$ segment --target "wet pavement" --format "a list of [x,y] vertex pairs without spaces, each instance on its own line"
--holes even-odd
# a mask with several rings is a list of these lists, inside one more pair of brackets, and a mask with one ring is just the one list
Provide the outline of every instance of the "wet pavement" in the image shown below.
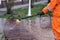
[[45,17],[39,18],[41,17],[35,17],[37,18],[27,19],[21,20],[21,22],[19,23],[16,22],[16,20],[4,19],[0,19],[0,33],[4,33],[2,32],[4,31],[7,38],[5,39],[12,40],[54,40],[54,38],[51,27],[50,22],[50,18],[49,17]]

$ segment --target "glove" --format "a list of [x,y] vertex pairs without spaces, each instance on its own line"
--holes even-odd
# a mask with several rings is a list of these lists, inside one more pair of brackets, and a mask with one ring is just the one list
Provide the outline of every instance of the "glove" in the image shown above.
[[42,12],[38,12],[38,15],[42,16],[43,14],[44,16],[44,12],[40,11]]

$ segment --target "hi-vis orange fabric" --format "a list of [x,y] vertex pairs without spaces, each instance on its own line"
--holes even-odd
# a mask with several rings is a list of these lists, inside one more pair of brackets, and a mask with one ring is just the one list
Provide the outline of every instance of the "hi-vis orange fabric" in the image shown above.
[[51,11],[53,15],[52,20],[52,26],[53,32],[55,36],[56,39],[54,40],[60,40],[60,0],[51,0],[49,4],[44,8],[43,7],[42,12],[46,13],[50,11]]

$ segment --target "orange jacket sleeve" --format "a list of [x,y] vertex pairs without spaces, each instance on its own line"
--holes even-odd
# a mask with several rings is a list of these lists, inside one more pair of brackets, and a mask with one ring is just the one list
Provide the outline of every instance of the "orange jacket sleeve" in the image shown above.
[[51,0],[49,4],[44,8],[43,7],[42,12],[47,13],[48,11],[52,11],[57,3],[57,0]]

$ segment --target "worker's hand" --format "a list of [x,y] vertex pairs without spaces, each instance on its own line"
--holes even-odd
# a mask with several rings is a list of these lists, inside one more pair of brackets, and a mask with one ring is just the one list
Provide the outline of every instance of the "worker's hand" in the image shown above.
[[38,16],[39,15],[41,16],[45,14],[41,11],[42,12],[38,12]]

